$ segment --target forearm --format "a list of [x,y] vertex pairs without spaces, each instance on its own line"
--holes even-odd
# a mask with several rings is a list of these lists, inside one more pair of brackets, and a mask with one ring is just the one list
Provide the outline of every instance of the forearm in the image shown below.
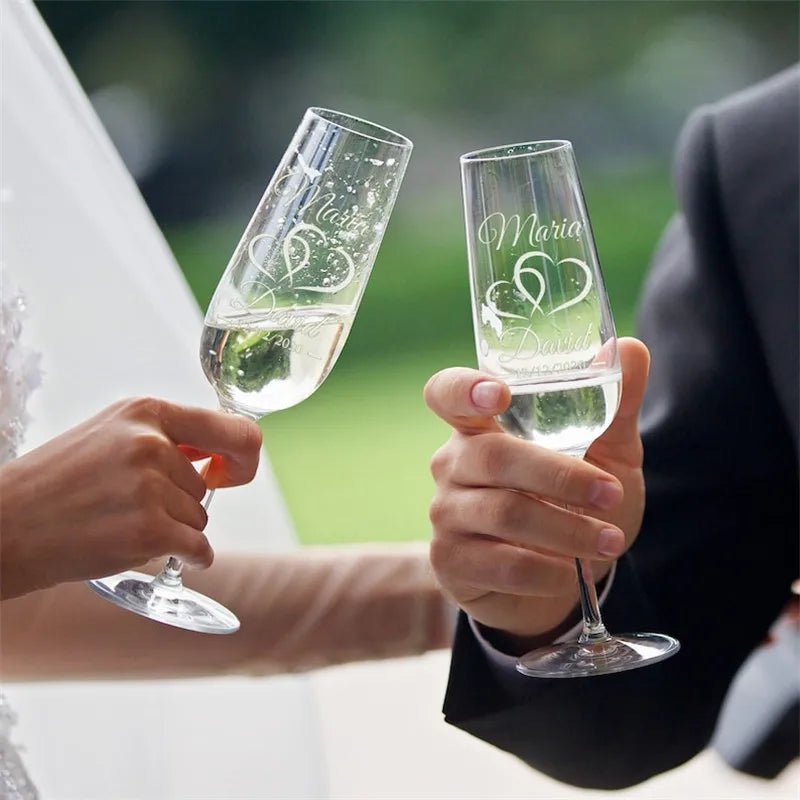
[[211,596],[233,610],[241,620],[242,629],[233,636],[209,636],[167,627],[120,610],[96,597],[81,584],[68,584],[2,603],[2,669],[5,680],[92,679],[186,677],[235,673],[259,675],[301,671],[351,661],[410,655],[449,645],[446,607],[427,565],[426,551],[417,546],[307,548],[285,555],[221,555],[209,571],[188,573],[187,584]]

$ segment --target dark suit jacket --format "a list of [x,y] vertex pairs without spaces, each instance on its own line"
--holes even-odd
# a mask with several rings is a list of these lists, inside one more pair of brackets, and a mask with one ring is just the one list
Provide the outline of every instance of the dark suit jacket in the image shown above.
[[640,334],[652,352],[652,371],[643,416],[647,508],[641,536],[622,561],[602,613],[611,632],[660,630],[681,639],[682,652],[665,662],[635,671],[587,679],[549,680],[514,678],[499,681],[463,615],[458,629],[444,709],[447,721],[525,760],[528,764],[560,780],[582,786],[611,789],[631,785],[686,761],[707,745],[727,689],[742,661],[761,641],[787,601],[791,581],[798,577],[798,70],[791,70],[716,106],[697,110],[686,124],[677,149],[675,174],[680,211],[668,227],[654,261],[640,308]]

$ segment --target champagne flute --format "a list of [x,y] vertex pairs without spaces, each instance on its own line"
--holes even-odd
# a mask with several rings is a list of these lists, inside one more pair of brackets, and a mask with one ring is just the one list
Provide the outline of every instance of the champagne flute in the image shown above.
[[[512,397],[509,409],[497,419],[509,434],[579,459],[614,420],[620,398],[621,376],[615,330],[571,145],[568,141],[542,141],[498,147],[462,155],[461,164],[475,338],[480,369],[509,383]],[[584,628],[577,642],[540,648],[520,657],[516,669],[526,676],[554,678],[588,676],[633,669],[665,659],[680,649],[676,639],[656,632],[610,636],[602,621],[590,561],[575,559]]]
[[[322,108],[310,108],[306,113],[231,258],[207,309],[199,356],[206,376],[217,392],[222,410],[256,420],[304,401],[323,383],[342,351],[364,291],[412,151],[411,141],[395,132],[355,117]],[[132,571],[89,582],[90,587],[103,597],[128,610],[169,625],[206,633],[234,633],[240,626],[235,615],[219,603],[182,585],[182,561],[172,556],[158,577]],[[214,493],[210,490],[202,503],[207,510]]]

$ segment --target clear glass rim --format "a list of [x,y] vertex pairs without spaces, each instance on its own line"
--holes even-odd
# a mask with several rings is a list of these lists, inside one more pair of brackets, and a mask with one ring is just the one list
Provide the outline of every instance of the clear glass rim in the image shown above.
[[509,144],[476,150],[464,154],[459,158],[462,165],[478,162],[515,159],[516,158],[533,157],[562,150],[572,150],[572,142],[568,140],[540,140]]
[[307,112],[318,119],[324,121],[350,133],[388,145],[408,150],[413,149],[413,143],[410,139],[395,131],[365,119],[331,109],[320,107],[309,107]]

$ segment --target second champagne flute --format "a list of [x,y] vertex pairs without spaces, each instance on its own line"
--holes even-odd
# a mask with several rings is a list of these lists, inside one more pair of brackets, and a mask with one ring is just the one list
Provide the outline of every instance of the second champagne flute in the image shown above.
[[[208,307],[200,348],[200,360],[206,376],[216,390],[222,410],[256,420],[304,401],[323,383],[342,351],[359,305],[411,155],[412,142],[397,133],[361,119],[326,109],[308,109],[230,260]],[[89,582],[97,593],[124,608],[163,623],[205,633],[233,633],[240,627],[234,614],[215,601],[182,585],[182,563],[172,556],[158,577],[129,572]],[[214,490],[207,494],[203,504],[208,509]]]
[[[610,426],[617,412],[621,387],[621,375],[614,324],[571,146],[567,141],[542,141],[498,147],[461,156],[461,165],[476,344],[480,369],[507,381],[512,397],[508,410],[497,419],[508,433],[572,457],[583,458],[590,445]],[[632,669],[665,659],[679,650],[676,639],[656,632],[611,636],[602,622],[590,561],[576,558],[577,579],[584,626],[578,641],[538,649],[520,658],[516,669],[527,676],[556,678],[596,675]]]

